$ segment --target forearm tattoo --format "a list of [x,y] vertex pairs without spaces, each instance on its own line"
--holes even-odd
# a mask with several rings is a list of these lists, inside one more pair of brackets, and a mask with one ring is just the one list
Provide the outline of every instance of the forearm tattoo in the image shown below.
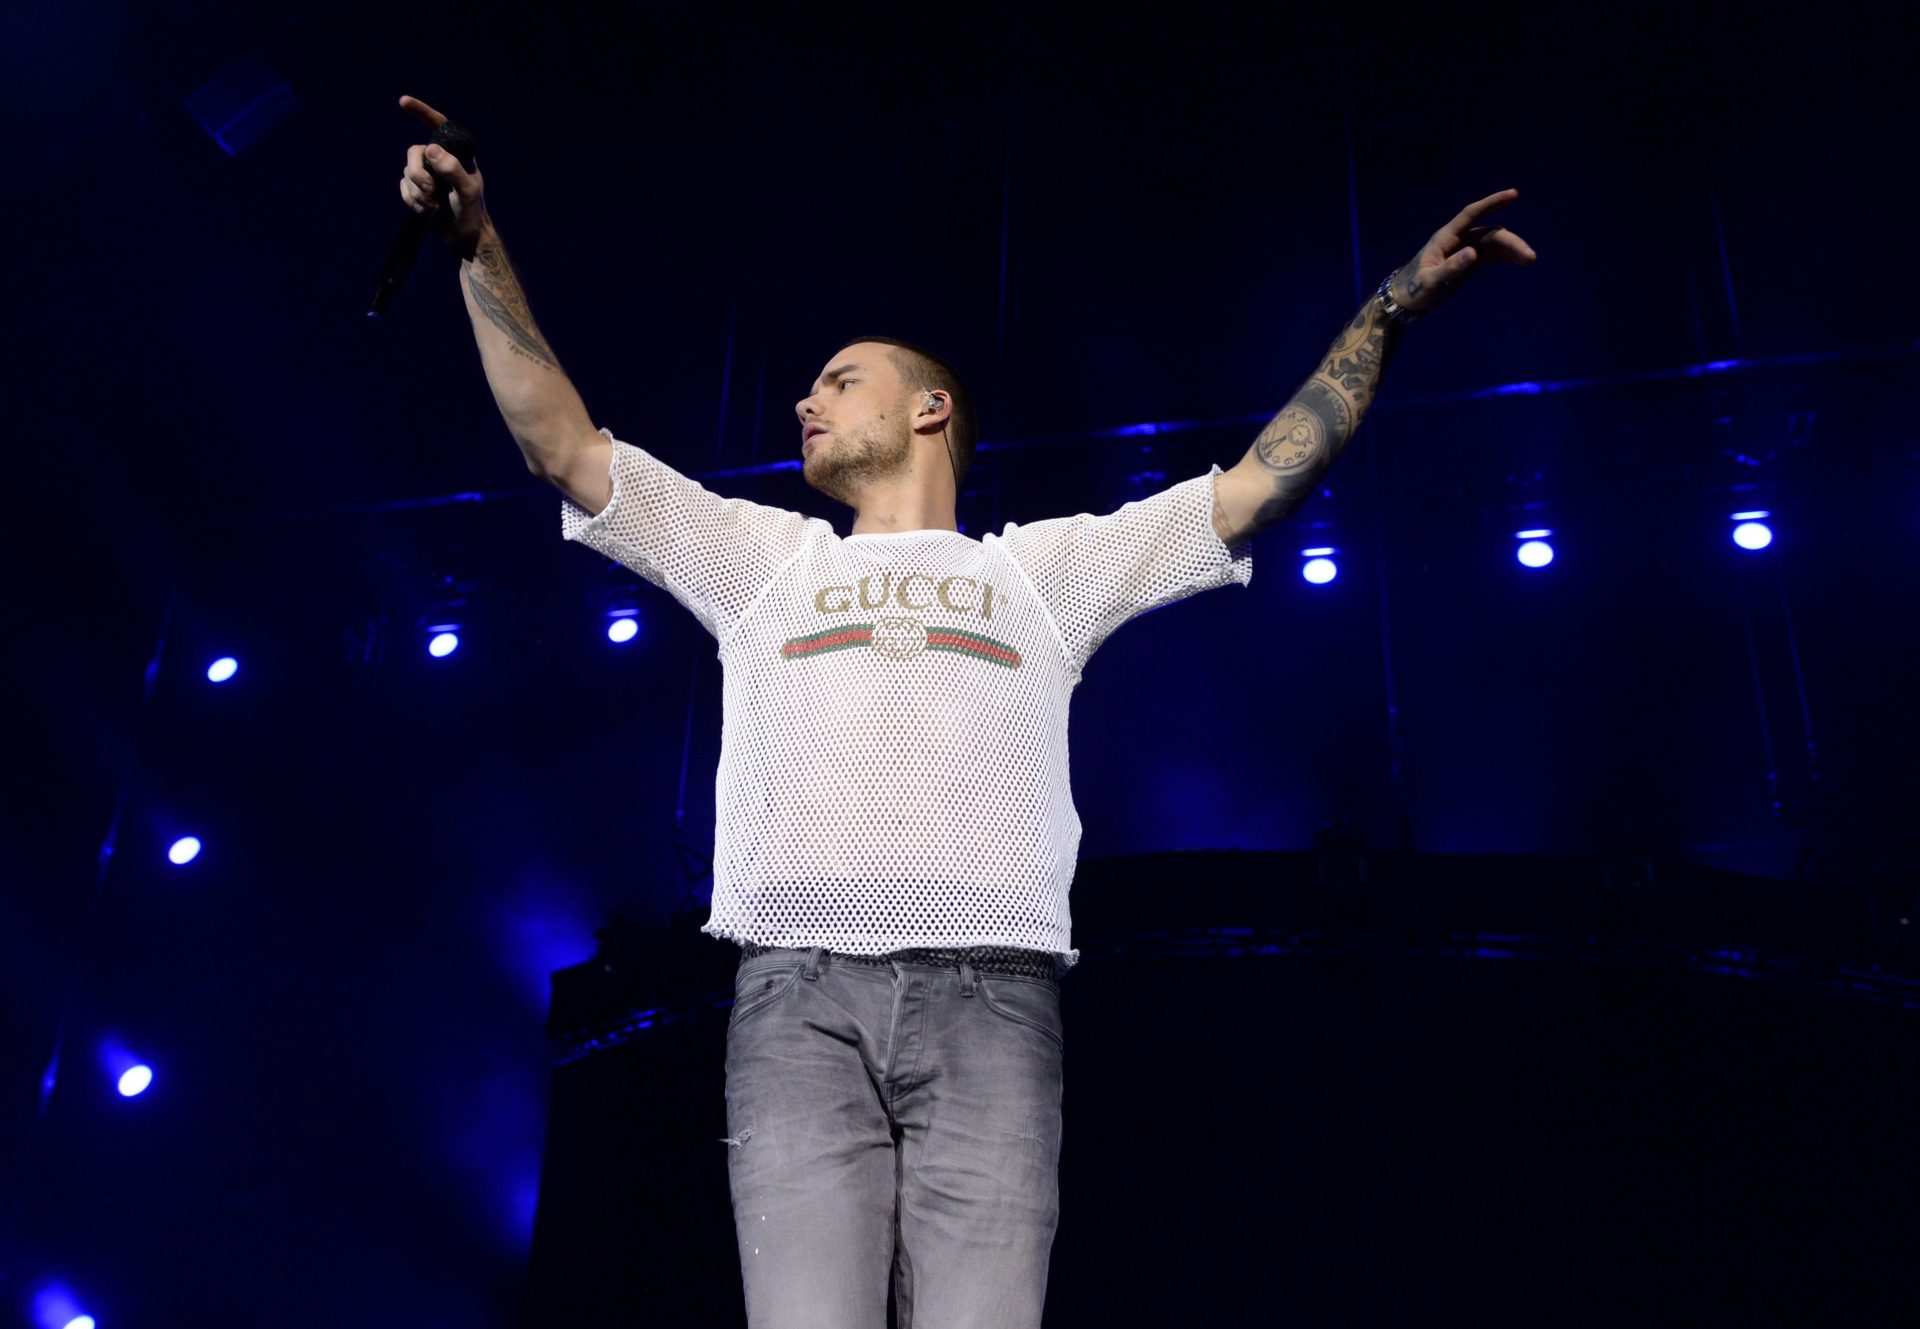
[[1269,423],[1255,442],[1253,451],[1263,465],[1278,478],[1306,477],[1308,485],[1352,431],[1352,410],[1347,400],[1318,377],[1309,380],[1283,409]]
[[1340,384],[1362,412],[1377,390],[1379,379],[1397,341],[1397,330],[1381,326],[1372,316],[1372,307],[1370,302],[1345,329],[1330,350],[1320,373]]
[[1274,485],[1253,519],[1260,528],[1284,517],[1308,498],[1350,439],[1377,390],[1379,379],[1397,343],[1400,329],[1382,325],[1373,302],[1369,300],[1342,331],[1329,351],[1324,365],[1262,431],[1250,451]]
[[504,333],[512,350],[548,368],[559,371],[561,366],[538,332],[525,297],[503,248],[483,245],[467,267],[468,286],[477,306],[490,322]]

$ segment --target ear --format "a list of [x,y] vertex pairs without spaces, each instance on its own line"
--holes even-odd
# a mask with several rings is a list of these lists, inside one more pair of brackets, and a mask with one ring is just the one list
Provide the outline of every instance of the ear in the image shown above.
[[917,408],[914,413],[915,429],[924,427],[929,431],[944,429],[951,419],[952,406],[949,397],[943,390],[923,389],[916,394]]

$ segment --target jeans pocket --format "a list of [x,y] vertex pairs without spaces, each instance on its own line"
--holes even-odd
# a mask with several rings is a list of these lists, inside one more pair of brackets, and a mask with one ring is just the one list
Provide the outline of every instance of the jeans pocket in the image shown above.
[[1041,1032],[1064,1049],[1064,1034],[1057,987],[1053,984],[1003,975],[979,975],[976,981],[976,992],[988,1009],[1005,1019]]
[[740,975],[736,985],[735,1001],[730,1014],[728,1028],[729,1033],[754,1014],[777,1001],[795,985],[803,971],[803,964],[795,962],[788,966],[763,967]]

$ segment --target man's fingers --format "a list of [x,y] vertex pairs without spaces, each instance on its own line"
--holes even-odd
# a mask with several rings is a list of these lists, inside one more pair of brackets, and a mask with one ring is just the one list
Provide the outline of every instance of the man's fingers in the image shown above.
[[403,202],[417,212],[425,211],[439,206],[429,191],[423,190],[411,181],[403,179],[400,183],[400,191]]
[[1434,270],[1430,280],[1437,284],[1445,286],[1465,276],[1478,263],[1478,250],[1474,247],[1470,246],[1452,256]]
[[1488,239],[1488,246],[1497,249],[1500,256],[1517,263],[1529,264],[1537,260],[1537,254],[1521,237],[1510,231],[1503,230]]
[[403,174],[406,179],[414,183],[424,191],[431,192],[435,185],[435,178],[425,165],[425,149],[427,145],[412,145],[408,151],[408,162]]
[[[458,189],[470,183],[472,177],[453,154],[436,144],[426,145],[424,157],[427,169],[444,182],[449,189]],[[478,169],[477,158],[474,166]]]
[[[419,212],[437,207],[459,187],[452,173],[460,170],[456,160],[435,145],[416,144],[409,147],[400,185],[402,200]],[[430,161],[445,168],[447,176],[437,176],[429,166]],[[460,179],[465,179],[465,173],[461,172]]]
[[1518,196],[1518,190],[1511,188],[1488,196],[1468,205],[1443,229],[1457,233],[1470,226],[1480,218],[1513,202]]
[[1500,225],[1470,227],[1461,238],[1465,243],[1477,247],[1490,258],[1499,259],[1525,264],[1533,262],[1538,256],[1527,243],[1515,233]]
[[407,95],[401,95],[400,106],[433,127],[438,128],[448,118],[427,104]]

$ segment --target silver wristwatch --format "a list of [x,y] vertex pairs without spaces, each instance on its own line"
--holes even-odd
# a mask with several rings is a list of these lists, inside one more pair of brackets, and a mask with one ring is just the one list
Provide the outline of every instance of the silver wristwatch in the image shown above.
[[1375,293],[1376,303],[1390,326],[1404,326],[1418,320],[1424,315],[1420,312],[1409,310],[1397,304],[1392,297],[1390,290],[1391,283],[1398,270],[1388,273],[1379,285]]

